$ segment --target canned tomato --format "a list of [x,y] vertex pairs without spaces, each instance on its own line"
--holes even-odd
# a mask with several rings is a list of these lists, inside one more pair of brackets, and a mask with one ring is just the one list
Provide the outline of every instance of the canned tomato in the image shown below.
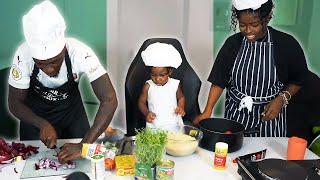
[[156,169],[156,179],[159,180],[173,180],[174,178],[174,167],[175,163],[173,161],[169,160],[162,160],[157,164]]
[[100,154],[99,155],[95,155],[91,157],[91,170],[93,177],[94,180],[104,180],[105,172],[105,164],[104,155]]
[[228,151],[228,144],[223,142],[218,142],[215,144],[215,148],[214,165],[214,169],[220,170],[224,170],[226,167],[226,163]]

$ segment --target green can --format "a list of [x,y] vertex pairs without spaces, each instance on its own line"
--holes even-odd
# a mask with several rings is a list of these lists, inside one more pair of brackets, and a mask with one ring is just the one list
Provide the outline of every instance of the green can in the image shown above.
[[162,160],[157,164],[156,169],[156,179],[159,180],[173,180],[174,178],[174,167],[175,163],[171,160]]

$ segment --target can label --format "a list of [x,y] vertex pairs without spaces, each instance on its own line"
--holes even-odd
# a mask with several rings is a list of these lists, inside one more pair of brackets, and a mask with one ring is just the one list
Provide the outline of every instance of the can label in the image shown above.
[[175,163],[173,161],[169,160],[161,160],[163,161],[159,161],[161,162],[157,164],[156,171],[156,179],[159,180],[173,180],[174,178],[174,165]]
[[94,180],[104,180],[105,173],[105,169],[104,156],[102,155],[95,155],[91,157],[91,171],[94,178]]
[[140,163],[136,163],[135,166],[135,180],[153,180],[155,176],[155,171],[154,167],[152,167],[146,164]]
[[216,143],[215,149],[214,164],[214,169],[220,170],[224,170],[226,167],[226,162],[228,151],[228,146],[225,142],[221,147],[221,144]]

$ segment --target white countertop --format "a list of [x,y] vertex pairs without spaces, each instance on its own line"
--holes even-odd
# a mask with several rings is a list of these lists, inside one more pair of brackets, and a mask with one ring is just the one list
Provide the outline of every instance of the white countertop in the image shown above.
[[[210,179],[217,179],[240,180],[241,178],[237,172],[237,164],[232,163],[232,160],[238,156],[247,154],[265,149],[267,149],[266,158],[275,158],[286,159],[286,155],[287,145],[288,138],[284,137],[276,138],[245,137],[243,145],[241,149],[233,153],[228,153],[227,163],[227,167],[224,171],[214,170],[213,167],[213,163],[214,153],[200,148],[197,149],[196,153],[186,157],[173,157],[166,154],[165,159],[169,159],[174,161],[175,163],[174,171],[175,175],[174,176],[176,180],[192,180],[197,179],[201,180]],[[3,168],[0,174],[1,179],[6,180],[12,180],[19,179],[25,163],[25,161],[20,162]],[[132,179],[134,178],[129,176],[125,177],[115,176],[115,173],[113,172],[106,171],[106,180],[113,179],[117,180],[126,179]],[[45,149],[44,145],[39,141],[25,141],[24,143],[32,145],[39,146],[40,148],[39,150]],[[318,159],[319,157],[310,151],[306,150],[305,159]],[[65,179],[64,176],[52,176],[46,177],[36,178],[42,180]],[[76,139],[74,140],[60,140],[58,141],[72,142],[76,142],[80,141]],[[13,172],[15,167],[18,173]],[[89,176],[92,174],[88,174]]]

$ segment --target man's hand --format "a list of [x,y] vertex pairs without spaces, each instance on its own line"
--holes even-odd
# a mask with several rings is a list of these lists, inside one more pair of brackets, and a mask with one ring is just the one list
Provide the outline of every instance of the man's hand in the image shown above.
[[57,140],[57,135],[55,130],[53,126],[48,122],[44,122],[42,126],[41,124],[40,133],[40,140],[45,144],[47,148],[52,148],[55,144],[56,146]]
[[281,111],[283,104],[284,103],[282,98],[281,96],[277,96],[276,98],[272,100],[269,104],[266,105],[264,110],[261,115],[262,115],[262,120],[272,120],[276,118],[279,114]]
[[72,160],[79,159],[81,157],[82,143],[67,143],[62,146],[61,150],[58,155],[58,159],[61,164],[63,164],[67,162]]
[[147,113],[146,120],[148,123],[152,123],[155,118],[156,118],[156,114],[150,111]]
[[184,109],[178,106],[177,108],[176,106],[175,113],[181,116],[184,116],[185,114],[185,113]]
[[210,114],[202,113],[200,114],[194,118],[195,119],[191,122],[195,125],[197,125],[197,124],[204,119],[210,118]]

